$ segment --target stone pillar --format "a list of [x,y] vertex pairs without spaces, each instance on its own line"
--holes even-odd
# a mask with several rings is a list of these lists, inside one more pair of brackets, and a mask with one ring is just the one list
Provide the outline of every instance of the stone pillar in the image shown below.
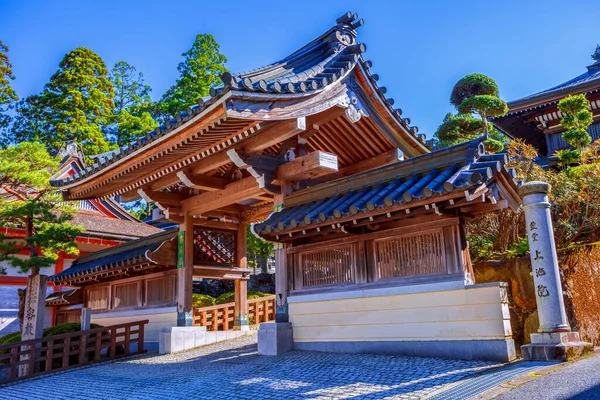
[[247,291],[247,280],[243,279],[236,279],[234,282],[234,296],[235,304],[234,313],[235,317],[234,326],[234,330],[249,330],[248,312]]
[[550,205],[548,197],[551,189],[549,184],[542,182],[528,182],[519,188],[519,193],[523,199],[533,275],[538,315],[540,324],[537,334],[531,334],[531,344],[521,347],[524,359],[545,361],[554,360],[564,360],[576,357],[594,348],[588,343],[580,342],[579,332],[571,332],[564,305],[563,294],[550,212]]
[[[21,334],[22,341],[40,338],[43,336],[43,331],[45,308],[45,302],[48,277],[40,274],[27,276],[27,283],[23,321],[23,326]],[[19,366],[19,376],[28,376],[28,364]],[[21,361],[28,360],[28,354],[20,356]],[[22,350],[27,351],[29,346],[22,346]]]
[[186,215],[184,218],[184,223],[180,225],[180,231],[178,239],[178,275],[177,306],[177,326],[193,326],[192,294],[193,278],[193,230],[194,228],[192,215]]
[[80,319],[81,323],[81,329],[82,331],[91,329],[90,328],[91,322],[91,309],[84,306],[81,310],[81,315]]

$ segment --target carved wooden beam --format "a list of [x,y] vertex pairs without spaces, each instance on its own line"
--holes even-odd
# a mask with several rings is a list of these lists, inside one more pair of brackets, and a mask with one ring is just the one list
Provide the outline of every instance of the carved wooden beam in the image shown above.
[[218,209],[262,194],[262,190],[265,186],[264,177],[259,178],[249,177],[229,184],[222,190],[211,192],[206,192],[186,199],[181,202],[183,211],[188,214],[201,214],[205,212]]

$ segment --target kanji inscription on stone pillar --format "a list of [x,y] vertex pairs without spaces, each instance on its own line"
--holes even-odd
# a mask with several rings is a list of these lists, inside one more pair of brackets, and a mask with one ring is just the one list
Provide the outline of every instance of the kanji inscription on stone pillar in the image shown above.
[[565,332],[570,330],[565,310],[555,244],[550,213],[550,205],[548,197],[550,190],[550,185],[542,182],[530,182],[525,184],[519,189],[519,193],[523,197],[532,268],[539,320],[540,321],[539,332]]
[[[45,307],[45,300],[48,277],[37,273],[36,275],[28,276],[25,303],[23,322],[23,327],[21,335],[23,341],[42,337],[43,331]],[[28,365],[21,365],[19,368],[19,376],[23,376],[28,375]],[[26,354],[21,356],[21,361],[28,360],[28,355]],[[22,346],[22,350],[28,350],[29,346]]]

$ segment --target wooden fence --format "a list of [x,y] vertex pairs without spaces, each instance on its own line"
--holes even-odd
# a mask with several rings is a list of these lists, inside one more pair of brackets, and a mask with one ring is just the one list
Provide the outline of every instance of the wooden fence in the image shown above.
[[[236,303],[228,303],[219,305],[200,308],[195,308],[193,315],[193,326],[206,326],[208,331],[216,331],[220,330],[224,331],[233,329],[235,318],[234,309]],[[275,295],[248,300],[248,308],[247,312],[250,325],[258,325],[263,322],[273,321],[275,318]]]
[[67,333],[19,342],[11,344],[0,345],[0,383],[5,383],[86,365],[97,362],[144,353],[144,327],[149,321],[145,320],[82,331]]

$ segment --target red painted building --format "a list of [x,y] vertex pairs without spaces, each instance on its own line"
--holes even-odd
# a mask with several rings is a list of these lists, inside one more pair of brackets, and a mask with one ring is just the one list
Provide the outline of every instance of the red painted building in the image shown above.
[[[85,200],[68,202],[79,211],[73,217],[72,224],[81,226],[85,229],[76,240],[81,255],[100,250],[112,246],[160,232],[161,230],[140,221],[127,212],[118,202],[110,198],[105,200]],[[27,275],[8,265],[1,265],[6,269],[7,275],[0,275],[0,335],[18,330],[17,314],[18,304],[17,289],[26,287]],[[82,156],[75,145],[69,145],[61,151],[62,158],[59,170],[52,179],[65,179],[86,167]],[[61,254],[53,268],[42,269],[41,273],[45,275],[54,275],[70,267],[76,256]],[[0,227],[0,232],[14,236],[24,235],[24,230]],[[48,285],[48,293],[61,290],[60,286],[55,287]],[[52,319],[49,314],[45,324],[49,326]],[[23,250],[23,257],[27,257],[27,251]]]

